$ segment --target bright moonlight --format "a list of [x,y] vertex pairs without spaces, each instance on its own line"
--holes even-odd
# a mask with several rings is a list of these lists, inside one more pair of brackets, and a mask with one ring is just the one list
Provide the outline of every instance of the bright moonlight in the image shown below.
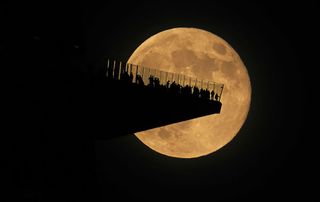
[[154,68],[164,71],[172,72],[224,84],[224,88],[221,101],[222,107],[220,114],[215,114],[140,132],[135,134],[138,139],[155,151],[168,156],[182,158],[193,158],[207,155],[218,150],[229,142],[236,136],[246,119],[249,110],[251,97],[251,86],[249,76],[246,68],[237,52],[223,39],[207,31],[194,28],[175,28],[166,30],[152,36],[142,43],[134,52],[129,59],[128,63],[136,64],[142,66]]

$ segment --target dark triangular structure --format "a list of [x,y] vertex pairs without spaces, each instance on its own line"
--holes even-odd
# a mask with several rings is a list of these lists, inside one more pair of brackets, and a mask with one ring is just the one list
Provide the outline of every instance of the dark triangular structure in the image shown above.
[[89,121],[91,128],[99,138],[106,138],[114,136],[129,134],[191,119],[212,114],[219,113],[222,105],[220,101],[223,88],[222,84],[206,82],[201,81],[201,85],[208,88],[197,88],[197,80],[184,76],[129,64],[123,66],[115,61],[111,64],[108,60],[107,65],[106,76],[95,78],[91,86],[91,95],[90,106],[87,111],[90,117]]

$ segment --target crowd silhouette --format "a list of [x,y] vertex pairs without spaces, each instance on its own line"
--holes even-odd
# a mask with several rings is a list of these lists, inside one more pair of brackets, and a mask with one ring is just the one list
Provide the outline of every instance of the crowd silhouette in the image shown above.
[[141,75],[141,73],[138,73],[138,66],[134,75],[132,65],[127,64],[122,68],[120,62],[120,66],[116,66],[114,61],[113,66],[109,66],[109,60],[106,73],[107,78],[109,79],[122,81],[124,83],[131,84],[135,84],[142,87],[145,87],[168,92],[177,95],[181,95],[187,97],[199,98],[199,99],[203,100],[220,101],[223,88],[222,84],[219,92],[215,92],[214,88],[211,91],[206,88],[200,88],[195,85],[182,85],[175,81],[166,80],[166,82],[161,85],[160,78],[151,74],[148,74],[148,84],[145,84],[143,77],[147,75]]

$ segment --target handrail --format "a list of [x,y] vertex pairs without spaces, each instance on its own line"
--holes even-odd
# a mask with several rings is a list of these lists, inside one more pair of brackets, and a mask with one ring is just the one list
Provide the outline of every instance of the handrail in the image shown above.
[[106,63],[106,77],[111,78],[117,80],[130,80],[130,82],[138,84],[142,84],[147,86],[151,86],[160,85],[169,88],[175,87],[180,93],[184,89],[194,95],[201,97],[205,97],[211,100],[215,100],[219,101],[221,100],[224,84],[217,83],[213,81],[205,80],[199,80],[196,78],[180,74],[164,71],[159,70],[147,67],[140,66],[135,64],[126,63],[123,65],[122,61],[117,62],[115,59],[111,65],[110,59],[107,59]]

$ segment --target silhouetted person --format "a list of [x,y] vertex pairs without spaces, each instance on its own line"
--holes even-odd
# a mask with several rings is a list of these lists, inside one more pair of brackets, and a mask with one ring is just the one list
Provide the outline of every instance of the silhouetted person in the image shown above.
[[166,88],[169,89],[170,85],[170,81],[168,80],[166,84]]
[[159,87],[160,89],[160,82],[159,78],[155,77],[154,80],[154,87],[158,89]]
[[215,93],[213,89],[211,92],[211,100],[214,100]]
[[199,92],[200,94],[199,89],[199,88],[195,86],[193,88],[193,96],[197,98],[199,98]]
[[120,77],[120,81],[121,80],[125,82],[129,83],[129,79],[130,80],[128,72],[126,72],[126,71],[122,73]]
[[186,86],[186,93],[187,95],[191,95],[192,93],[192,91],[191,86],[187,85]]
[[205,93],[204,89],[201,88],[200,91],[200,95],[201,99],[205,99]]
[[181,93],[181,85],[179,84],[177,84],[176,88],[176,92],[179,93]]
[[170,90],[171,92],[176,93],[177,91],[177,85],[174,80],[170,86]]
[[148,86],[150,87],[154,87],[154,78],[151,74],[149,77],[149,82]]
[[219,97],[219,96],[216,92],[215,96],[215,100],[218,101]]
[[206,100],[210,100],[210,91],[207,89],[205,89],[205,98]]
[[139,75],[137,75],[137,84],[141,86],[144,86],[144,83],[142,77]]
[[130,72],[129,81],[131,84],[133,81],[133,76],[132,72]]
[[187,90],[186,86],[182,87],[181,88],[181,94],[184,96],[188,95],[187,94]]

